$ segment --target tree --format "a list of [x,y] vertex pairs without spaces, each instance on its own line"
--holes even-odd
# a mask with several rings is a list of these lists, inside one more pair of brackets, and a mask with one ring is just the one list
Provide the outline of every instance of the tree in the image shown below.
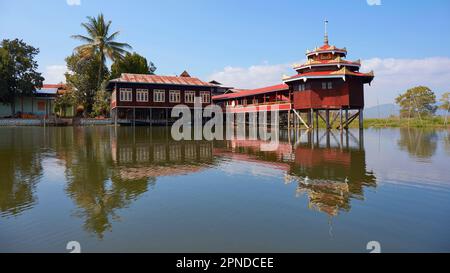
[[404,94],[399,95],[396,99],[396,103],[400,106],[400,116],[405,117],[411,118],[412,117],[417,117],[422,118],[422,116],[426,116],[433,115],[437,109],[435,105],[436,101],[436,97],[433,91],[427,87],[423,86],[419,86],[407,90]]
[[134,52],[133,54],[127,53],[123,59],[118,59],[112,64],[111,69],[111,79],[118,78],[123,73],[147,74],[152,74],[156,71],[156,67],[152,62],[148,63],[146,58]]
[[[131,49],[131,46],[126,43],[120,43],[115,41],[120,32],[116,31],[110,35],[110,31],[111,21],[105,22],[103,14],[99,14],[97,18],[91,17],[87,17],[88,22],[80,24],[87,32],[89,36],[78,35],[74,35],[71,37],[86,43],[75,48],[75,51],[79,53],[83,58],[90,57],[90,58],[94,57],[98,58],[101,64],[105,65],[106,57],[114,61],[118,59],[122,59],[127,52],[126,49]],[[103,71],[99,65],[98,76],[98,88],[102,84],[101,80],[104,78]]]
[[110,110],[110,95],[106,90],[106,82],[105,82],[100,89],[96,94],[94,99],[93,112],[95,116],[107,116]]
[[450,111],[450,92],[447,92],[443,94],[440,100],[441,104],[439,107],[440,108],[444,110],[446,114],[445,119],[445,120],[444,124],[447,125],[448,118],[448,114]]
[[36,88],[41,88],[44,80],[40,73],[37,72],[38,65],[34,58],[39,53],[39,49],[33,47],[18,39],[12,40],[6,40],[6,39],[1,42],[0,53],[0,102],[11,105],[11,109],[13,116],[15,113],[15,98],[34,94]]
[[65,93],[59,96],[55,99],[55,111],[60,113],[58,114],[61,116],[65,113],[67,108],[75,104],[76,100],[75,102],[74,94],[72,92],[66,91]]
[[[109,74],[108,70],[104,64],[101,64],[99,59],[94,57],[83,57],[79,54],[74,54],[66,58],[67,67],[69,72],[65,74],[68,92],[72,92],[76,103],[83,106],[85,116],[89,115],[92,111],[96,93],[99,88],[98,82],[102,82]],[[102,71],[101,75],[105,75],[103,79],[99,79],[99,74],[95,72],[101,69]]]

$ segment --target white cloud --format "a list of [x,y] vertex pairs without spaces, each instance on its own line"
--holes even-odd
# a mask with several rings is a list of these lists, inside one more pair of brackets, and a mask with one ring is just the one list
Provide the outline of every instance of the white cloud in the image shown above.
[[[430,87],[436,94],[438,99],[443,92],[450,91],[450,58],[446,57],[430,57],[432,58],[415,59],[375,58],[363,60],[361,71],[366,72],[374,69],[375,78],[371,86],[365,85],[365,98],[366,106],[372,106],[385,103],[393,103],[396,96],[409,88],[419,85],[424,85]],[[220,71],[214,73],[209,76],[209,80],[216,80],[227,86],[232,86],[236,88],[257,88],[282,83],[282,74],[293,75],[295,74],[291,64],[278,64],[272,65],[264,64],[262,65],[255,65],[248,67],[233,67],[229,66]]]
[[377,6],[381,5],[381,0],[366,0],[368,5],[372,6],[377,5]]
[[61,82],[65,82],[65,75],[64,75],[67,71],[67,67],[64,65],[50,65],[45,68],[45,72],[43,72],[43,76],[45,79],[44,83],[49,84],[56,84]]
[[385,58],[387,59],[376,58],[365,60],[362,64],[362,71],[374,70],[375,74],[375,78],[371,86],[366,86],[365,99],[368,106],[376,105],[378,100],[379,104],[388,103],[393,103],[396,96],[401,93],[414,86],[423,85],[430,87],[435,92],[438,97],[450,88],[450,58],[446,57],[430,57],[432,58],[414,59],[403,59]]
[[273,85],[281,83],[282,75],[289,73],[290,69],[292,66],[288,64],[280,64],[274,65],[265,64],[261,65],[254,65],[246,68],[240,67],[235,67],[229,66],[225,67],[222,71],[216,72],[209,76],[209,80],[215,80],[228,86],[233,86],[233,87],[246,89],[255,88]]
[[77,6],[81,5],[81,0],[66,0],[67,4],[70,6]]

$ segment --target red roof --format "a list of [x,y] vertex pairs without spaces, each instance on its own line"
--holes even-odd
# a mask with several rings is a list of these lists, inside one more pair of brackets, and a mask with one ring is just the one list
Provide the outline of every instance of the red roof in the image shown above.
[[354,72],[349,70],[344,67],[344,68],[341,69],[336,71],[321,71],[311,72],[301,73],[288,78],[283,79],[285,82],[291,80],[304,77],[308,78],[309,77],[334,76],[338,77],[343,76],[349,76],[370,77],[374,78],[373,72],[365,73],[358,72]]
[[284,91],[289,89],[288,85],[284,84],[280,84],[278,85],[270,86],[257,89],[248,90],[244,90],[237,93],[231,93],[220,95],[214,96],[213,99],[214,100],[229,99],[233,98],[244,97],[274,92],[279,91]]
[[298,69],[312,67],[316,65],[346,65],[361,66],[360,62],[358,61],[337,60],[334,59],[332,60],[319,60],[315,61],[307,62],[303,64],[295,66],[294,69]]
[[347,51],[346,48],[338,48],[334,46],[331,46],[327,44],[324,44],[324,45],[311,51],[307,52],[307,55],[310,55],[322,52],[334,51],[336,52],[345,53],[346,55]]
[[61,89],[65,89],[66,87],[66,85],[64,84],[43,84],[43,87],[41,88],[46,89],[54,88]]
[[217,85],[202,81],[197,78],[191,77],[165,76],[153,75],[137,74],[133,74],[123,73],[120,78],[112,80],[111,82],[116,82],[137,83],[160,84],[181,85],[200,86],[204,86],[213,87]]

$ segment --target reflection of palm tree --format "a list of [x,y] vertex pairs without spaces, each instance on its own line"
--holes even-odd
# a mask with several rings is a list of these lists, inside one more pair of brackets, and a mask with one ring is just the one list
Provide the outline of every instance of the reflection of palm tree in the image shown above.
[[405,128],[400,128],[400,138],[398,141],[398,145],[401,150],[406,150],[411,156],[416,157],[422,159],[430,158],[435,154],[437,147],[437,136],[436,131],[432,130],[415,129]]
[[85,229],[96,234],[102,239],[104,233],[112,228],[112,221],[119,219],[116,210],[128,206],[131,202],[135,200],[143,193],[147,191],[149,180],[144,180],[127,182],[114,178],[113,174],[110,143],[109,132],[103,128],[84,128],[83,130],[75,131],[75,137],[74,150],[67,162],[67,173],[68,183],[66,188],[66,192],[75,202],[80,209],[74,214],[85,219]]

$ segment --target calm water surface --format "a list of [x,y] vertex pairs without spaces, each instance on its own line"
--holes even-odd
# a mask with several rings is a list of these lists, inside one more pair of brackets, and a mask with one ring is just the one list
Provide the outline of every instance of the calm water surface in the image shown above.
[[399,129],[365,130],[362,136],[356,130],[342,136],[337,132],[328,135],[323,132],[293,136],[282,131],[280,145],[276,151],[262,152],[258,141],[172,141],[166,128],[116,128],[112,127],[60,128],[0,128],[0,252],[66,252],[67,241],[81,242],[82,252],[342,252],[366,252],[366,242],[377,240],[385,252],[450,251],[450,131]]

